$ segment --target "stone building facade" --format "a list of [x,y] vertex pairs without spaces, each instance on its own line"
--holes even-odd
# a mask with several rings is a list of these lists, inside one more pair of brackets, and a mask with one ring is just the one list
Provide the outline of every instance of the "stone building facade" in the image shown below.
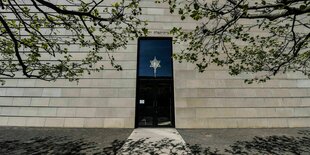
[[[243,81],[252,75],[230,76],[226,68],[211,66],[203,74],[195,70],[195,65],[186,62],[180,63],[173,61],[172,77],[173,81],[171,116],[171,126],[178,128],[255,128],[288,127],[310,127],[310,79],[298,73],[287,73],[278,75],[266,83],[248,85]],[[116,71],[107,65],[105,70],[89,75],[83,75],[78,84],[64,79],[59,79],[55,82],[50,82],[34,79],[28,79],[19,74],[13,79],[7,78],[5,85],[0,87],[0,126],[56,127],[109,128],[130,128],[139,127],[137,117],[137,106],[143,103],[142,99],[138,98],[137,84],[138,54],[139,48],[137,39],[128,44],[127,49],[116,51],[112,54],[118,63],[122,65],[124,71]],[[142,1],[143,13],[142,18],[149,20],[150,37],[172,37],[168,33],[173,26],[181,26],[185,29],[191,30],[195,27],[195,23],[189,20],[181,21],[178,16],[170,14],[166,5],[156,5],[151,1]],[[86,52],[73,45],[71,49],[77,59],[84,56]],[[173,53],[178,53],[184,45],[174,44],[172,48]]]

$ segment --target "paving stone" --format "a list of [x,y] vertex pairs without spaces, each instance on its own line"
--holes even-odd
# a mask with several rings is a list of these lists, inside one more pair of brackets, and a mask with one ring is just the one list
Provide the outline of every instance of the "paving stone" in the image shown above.
[[147,155],[154,155],[152,154],[165,155],[172,154],[185,155],[190,154],[190,151],[186,146],[185,142],[176,129],[170,128],[136,128],[131,134],[123,146],[118,153],[118,155],[130,155],[134,154],[136,155],[140,154]]

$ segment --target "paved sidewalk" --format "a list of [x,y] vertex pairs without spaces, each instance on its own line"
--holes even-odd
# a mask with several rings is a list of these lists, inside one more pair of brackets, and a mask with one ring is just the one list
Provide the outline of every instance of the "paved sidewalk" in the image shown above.
[[310,128],[283,128],[261,129],[183,129],[161,128],[152,129],[148,128],[128,129],[99,129],[65,128],[40,128],[18,127],[0,127],[0,155],[69,155],[77,155],[81,154],[92,155],[94,154],[99,155],[134,155],[139,154],[143,155],[154,154],[161,154],[184,155],[188,154],[197,155],[290,155],[310,155]]
[[177,129],[187,144],[189,144],[193,154],[214,155],[282,155],[310,155],[310,128],[252,128],[246,129]]
[[120,150],[118,154],[119,155],[141,155],[139,154],[147,155],[151,155],[155,154],[164,155],[170,154],[185,155],[190,154],[189,150],[186,146],[185,142],[176,129],[170,128],[136,128],[128,138],[124,145]]
[[0,155],[67,155],[83,155],[81,154],[91,155],[95,154],[102,155],[111,155],[115,154],[124,143],[133,130],[134,129],[109,129],[72,128],[43,128],[21,127],[0,127]]

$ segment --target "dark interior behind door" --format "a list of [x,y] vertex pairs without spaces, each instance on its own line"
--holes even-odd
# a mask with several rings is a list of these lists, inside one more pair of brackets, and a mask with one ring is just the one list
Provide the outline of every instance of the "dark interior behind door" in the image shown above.
[[172,108],[173,102],[173,95],[170,95],[173,93],[172,80],[168,79],[140,79],[139,82],[139,90],[138,121],[138,126],[140,127],[153,126],[151,127],[162,126],[173,126],[173,106]]
[[[139,38],[138,59],[137,83],[136,104],[136,120],[135,127],[174,127],[174,102],[173,83],[172,60],[172,38]],[[160,67],[157,68],[156,74],[154,73],[154,69],[150,65],[150,61],[154,60],[154,57],[160,61]]]

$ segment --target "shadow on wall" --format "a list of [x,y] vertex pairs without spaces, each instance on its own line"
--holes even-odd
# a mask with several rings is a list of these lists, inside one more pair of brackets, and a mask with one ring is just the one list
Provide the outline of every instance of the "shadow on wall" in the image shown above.
[[182,154],[205,155],[218,155],[222,154],[227,155],[243,155],[264,154],[281,155],[286,154],[307,155],[310,151],[310,131],[300,131],[298,137],[279,136],[259,137],[255,137],[250,141],[238,141],[229,147],[225,149],[224,153],[220,153],[217,148],[202,148],[198,145],[187,145],[187,147],[179,143],[175,144],[172,140],[167,139],[163,139],[157,142],[148,142],[147,139],[141,139],[137,141],[127,141],[125,146],[119,151],[122,146],[124,145],[125,141],[114,140],[109,147],[101,148],[95,143],[86,141],[82,139],[73,140],[67,137],[38,137],[22,141],[19,140],[5,141],[0,140],[0,155],[13,155],[17,154],[38,155],[42,154],[71,155],[71,154],[78,155],[86,154],[105,155],[128,154],[128,155],[147,154],[153,155],[160,154],[163,152],[169,152],[168,154],[176,155]]

